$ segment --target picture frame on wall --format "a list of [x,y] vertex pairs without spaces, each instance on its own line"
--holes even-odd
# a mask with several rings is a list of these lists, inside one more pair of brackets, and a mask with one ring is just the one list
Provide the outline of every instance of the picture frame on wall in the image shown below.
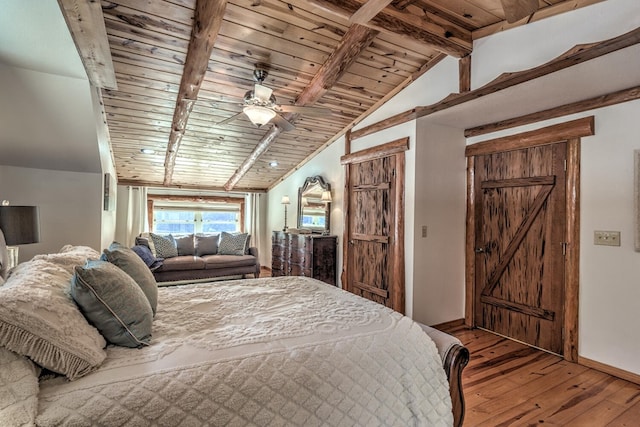
[[635,242],[635,251],[640,253],[640,149],[634,151],[634,220]]
[[104,173],[104,180],[103,207],[103,211],[111,211],[115,210],[115,199],[116,185],[115,178],[109,173]]

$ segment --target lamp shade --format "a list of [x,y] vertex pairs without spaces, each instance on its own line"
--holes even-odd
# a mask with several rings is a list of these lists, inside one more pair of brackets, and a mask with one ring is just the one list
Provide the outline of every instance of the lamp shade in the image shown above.
[[268,122],[275,117],[276,113],[272,110],[268,108],[262,106],[256,105],[248,105],[243,108],[243,111],[254,125],[260,127]]
[[290,204],[290,200],[289,196],[286,195],[282,197],[281,204],[286,204],[284,205]]
[[40,242],[39,209],[35,206],[0,206],[0,228],[5,236],[6,244],[9,246],[36,243]]
[[329,191],[323,191],[321,197],[321,201],[324,202],[330,202],[332,201],[331,192]]

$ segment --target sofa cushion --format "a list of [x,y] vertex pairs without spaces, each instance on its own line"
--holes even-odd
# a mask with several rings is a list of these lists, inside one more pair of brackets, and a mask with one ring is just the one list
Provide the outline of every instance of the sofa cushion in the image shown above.
[[248,233],[236,233],[234,234],[230,233],[222,232],[220,237],[220,241],[218,249],[218,254],[223,255],[244,255],[246,252],[247,243],[249,239]]
[[164,236],[153,233],[150,233],[151,239],[153,241],[153,245],[155,249],[155,256],[157,257],[168,258],[178,256],[178,253],[176,243],[174,238],[170,233],[168,236]]
[[151,337],[153,314],[150,304],[142,290],[129,275],[119,268],[109,262],[89,260],[84,266],[77,266],[71,284],[70,293],[84,315],[100,332],[108,342],[122,346],[135,348],[148,345]]
[[155,272],[178,271],[201,269],[205,269],[205,263],[203,259],[199,257],[191,256],[178,256],[163,260],[163,265]]
[[217,254],[218,250],[219,235],[200,236],[197,235],[195,238],[195,255],[197,256],[212,255]]
[[154,316],[155,314],[157,305],[158,293],[157,285],[154,277],[151,271],[138,255],[131,249],[122,245],[117,242],[113,242],[108,248],[104,250],[101,258],[113,264],[121,269],[131,277],[141,289],[150,303]]
[[175,239],[178,255],[179,256],[191,255],[195,255],[195,242],[193,233],[187,236],[181,237]]
[[206,269],[228,268],[248,266],[253,266],[256,262],[256,257],[249,255],[210,255],[202,257],[205,264]]

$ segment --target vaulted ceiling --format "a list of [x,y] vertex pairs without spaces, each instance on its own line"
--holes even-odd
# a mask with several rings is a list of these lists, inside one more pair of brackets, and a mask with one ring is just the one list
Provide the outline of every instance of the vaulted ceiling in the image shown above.
[[[459,58],[471,53],[473,39],[585,5],[596,1],[540,0],[538,11],[513,24],[507,23],[499,0],[204,0],[104,1],[100,4],[78,0],[58,0],[92,82],[101,89],[118,179],[123,183],[186,188],[252,190],[268,189],[307,159],[326,146],[447,55]],[[272,89],[279,105],[324,107],[332,112],[323,116],[283,113],[283,117],[296,126],[288,132],[271,123],[256,128],[244,115],[223,124],[217,124],[241,112],[244,94],[253,88],[256,67],[268,71],[264,85]]]

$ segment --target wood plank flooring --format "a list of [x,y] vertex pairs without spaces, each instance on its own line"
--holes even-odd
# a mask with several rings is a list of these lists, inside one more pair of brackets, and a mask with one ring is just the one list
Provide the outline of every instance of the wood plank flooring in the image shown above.
[[462,374],[466,405],[465,426],[594,426],[640,426],[640,386],[587,367],[565,361],[559,357],[524,345],[482,330],[470,330],[463,326],[441,328],[447,332],[459,338],[471,352],[471,361]]

